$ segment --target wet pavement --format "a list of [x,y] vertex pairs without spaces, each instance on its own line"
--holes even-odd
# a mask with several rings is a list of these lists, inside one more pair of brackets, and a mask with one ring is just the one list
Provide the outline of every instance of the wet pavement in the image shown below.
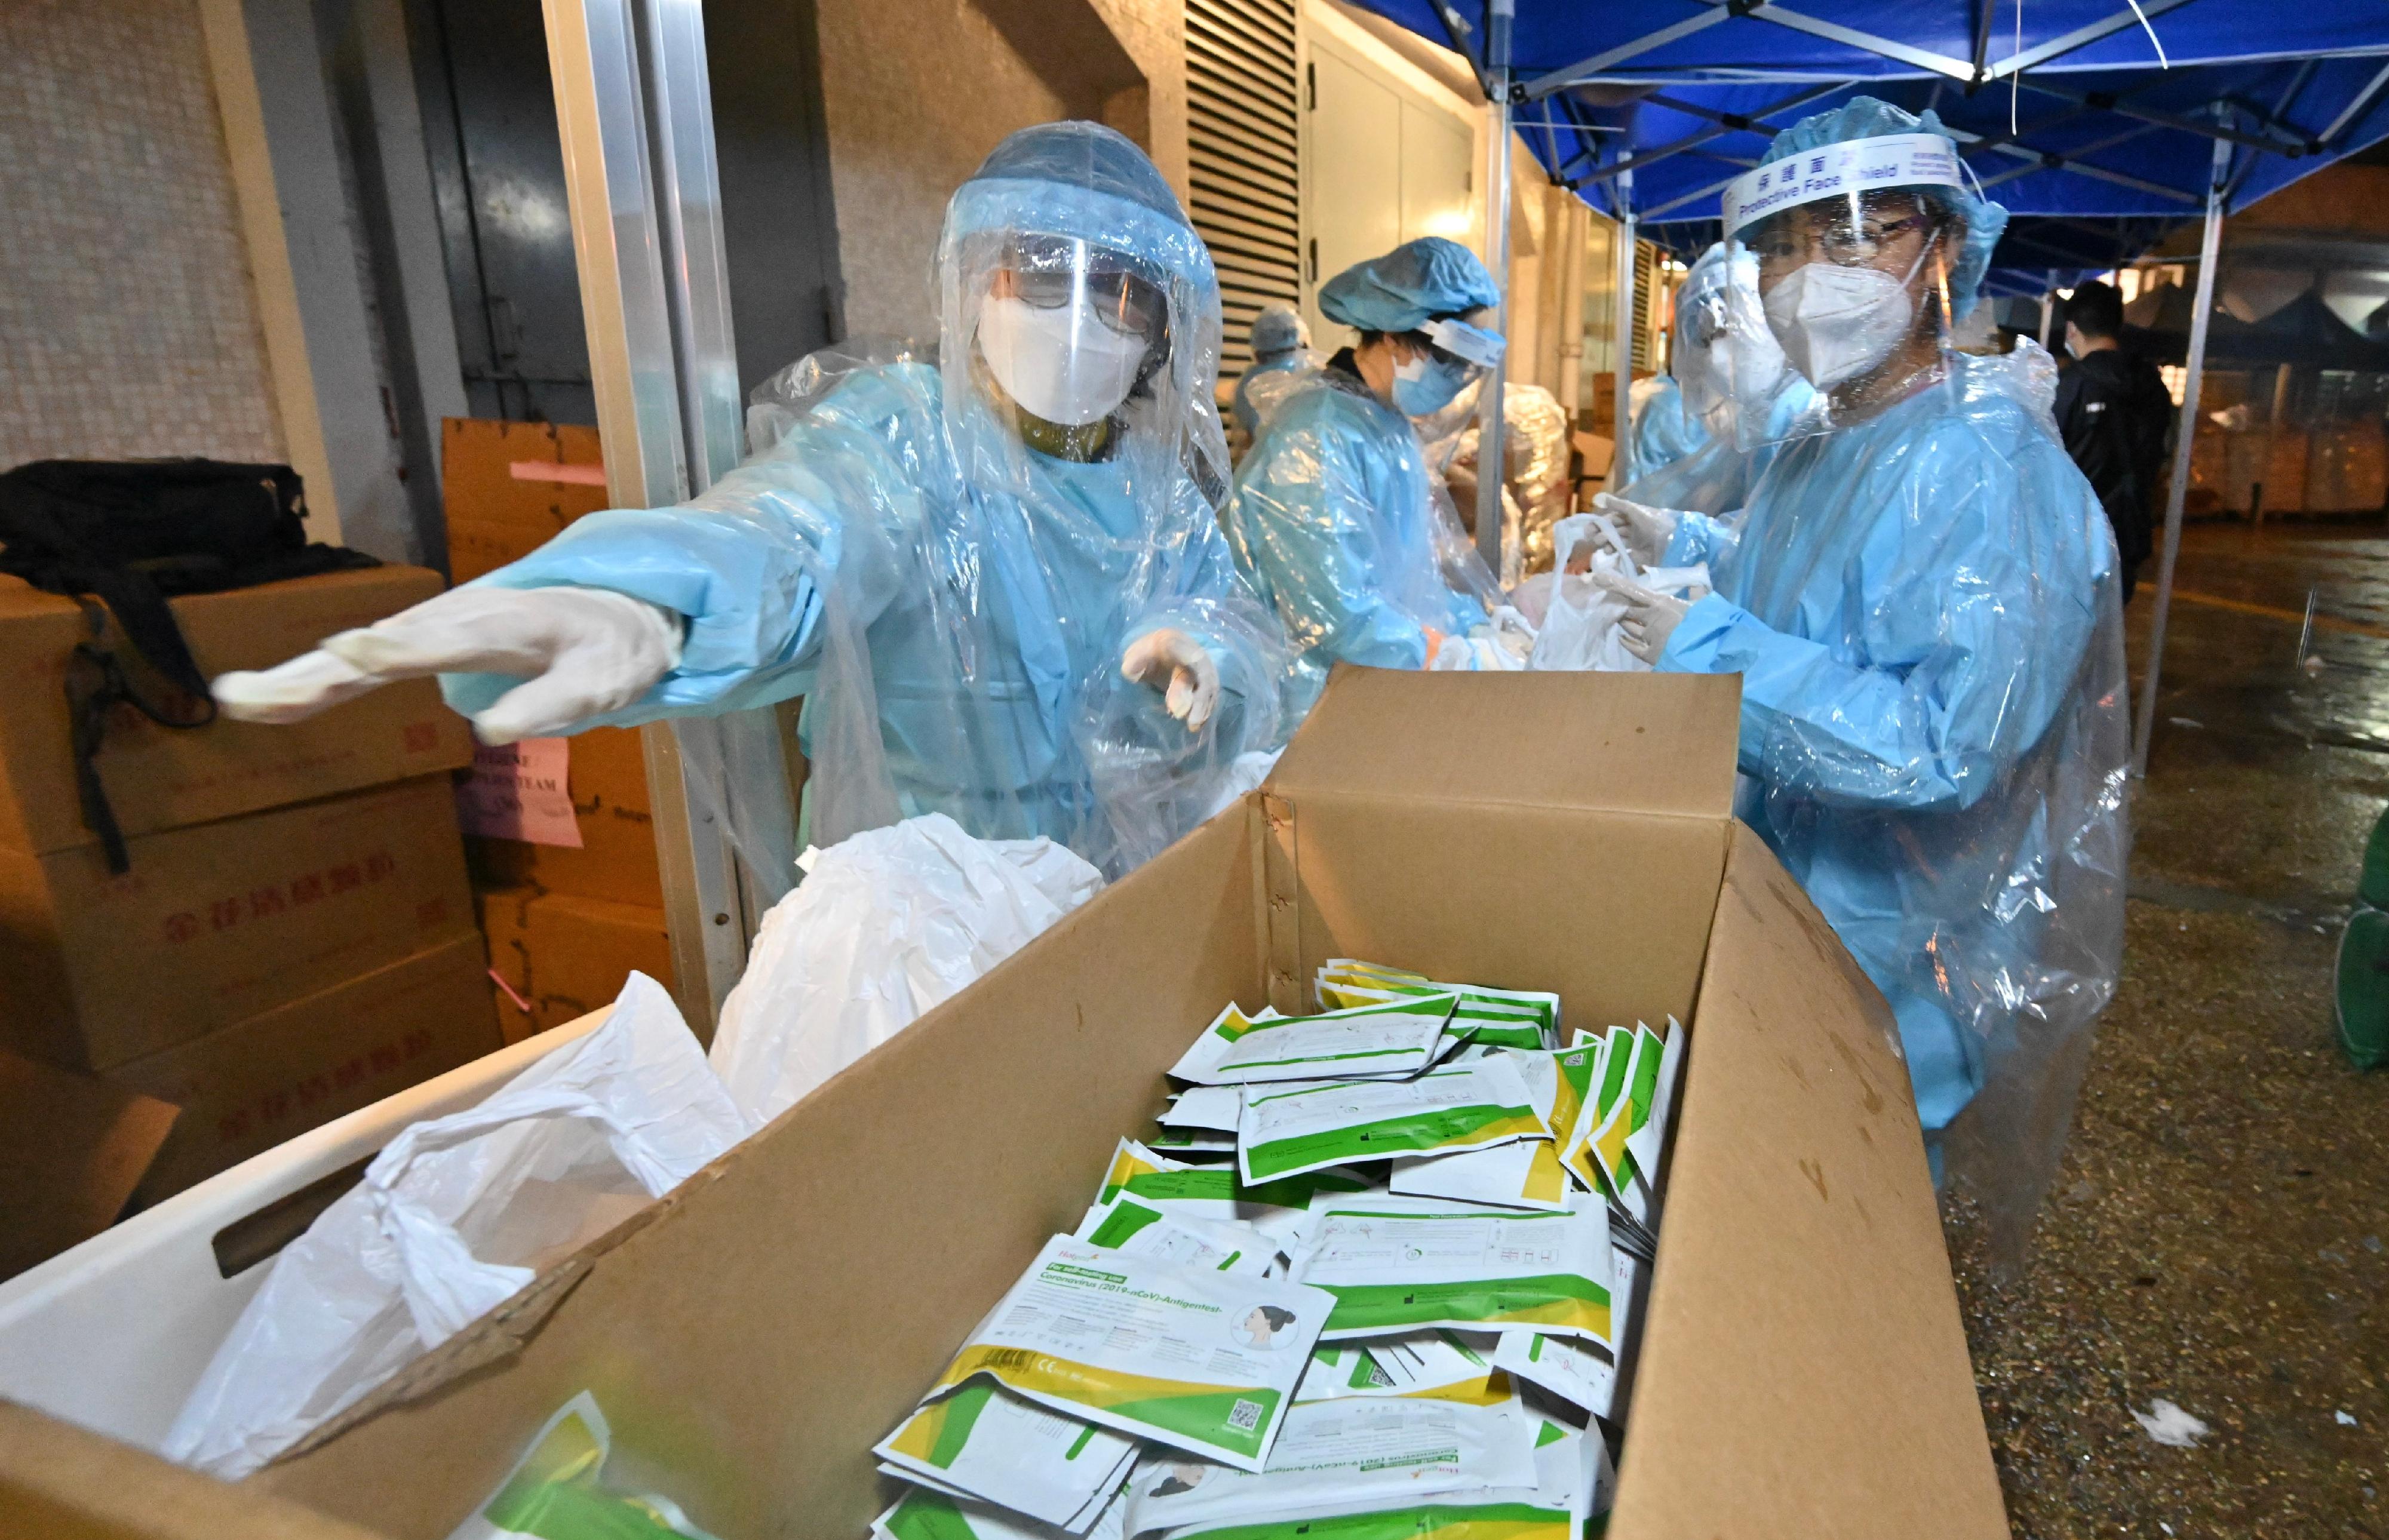
[[[2389,1072],[2357,1075],[2332,1042],[2331,964],[2369,832],[2389,799],[2389,529],[2344,525],[2196,526],[2184,540],[2149,778],[2139,791],[2123,986],[2102,1025],[2068,1153],[2021,1279],[1995,1283],[1961,1230],[1960,1282],[1985,1410],[2015,1534],[2043,1540],[2101,1535],[2389,1538]],[[2193,1448],[2161,1446],[2133,1419],[2162,1397],[2212,1428]],[[2146,650],[2150,589],[2127,611],[2137,701]]]

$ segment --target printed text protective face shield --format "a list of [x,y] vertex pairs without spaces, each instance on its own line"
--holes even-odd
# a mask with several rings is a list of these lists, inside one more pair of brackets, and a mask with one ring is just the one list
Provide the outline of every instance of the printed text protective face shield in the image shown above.
[[1965,169],[1946,139],[1931,133],[1856,139],[1769,163],[1735,180],[1724,196],[1722,211],[1729,238],[1752,254],[1765,325],[1795,370],[1825,394],[1808,410],[1786,412],[1783,394],[1762,389],[1755,377],[1737,388],[1737,439],[1746,447],[1823,430],[1879,410],[1940,372],[1937,347],[1927,360],[1911,345],[1920,325],[1945,326],[1950,311],[1948,275],[1956,232],[1950,209],[1962,197]]

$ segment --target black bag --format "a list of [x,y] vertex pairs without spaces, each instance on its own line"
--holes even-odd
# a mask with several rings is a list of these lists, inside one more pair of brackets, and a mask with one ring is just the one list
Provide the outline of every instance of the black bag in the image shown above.
[[[91,638],[76,644],[66,684],[83,821],[102,840],[111,873],[129,870],[129,859],[96,764],[109,713],[126,703],[166,728],[203,727],[215,719],[214,702],[165,601],[171,596],[224,591],[331,571],[378,566],[377,558],[343,548],[306,541],[301,479],[290,466],[187,459],[135,462],[50,461],[29,463],[0,476],[0,571],[84,604]],[[138,689],[121,659],[100,643],[106,627],[92,599],[105,605],[158,685]]]

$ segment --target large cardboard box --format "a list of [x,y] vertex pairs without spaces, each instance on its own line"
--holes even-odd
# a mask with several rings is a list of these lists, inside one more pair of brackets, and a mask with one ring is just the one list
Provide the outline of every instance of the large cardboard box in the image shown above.
[[[382,688],[297,725],[268,725],[220,719],[199,730],[168,730],[125,706],[110,716],[96,763],[119,825],[128,836],[179,827],[465,766],[473,756],[469,728],[441,705],[433,681],[413,681]],[[98,842],[82,821],[64,685],[71,650],[85,635],[84,613],[76,603],[0,576],[0,846],[39,854]],[[267,668],[313,648],[326,636],[371,623],[441,592],[440,575],[422,567],[384,566],[173,600],[171,607],[203,673]],[[123,657],[131,651],[111,623],[105,643]]]
[[132,870],[111,877],[99,846],[81,845],[39,857],[0,848],[0,1044],[66,1067],[104,1070],[247,1019],[460,935],[470,935],[473,918],[450,779],[445,774],[131,840]]
[[[1614,1540],[1830,1535],[1841,1540],[2001,1540],[2008,1534],[1894,1025],[1884,1004],[1762,842],[1730,817],[1739,691],[1733,678],[1571,674],[1459,675],[1339,670],[1270,783],[1085,906],[654,1207],[571,1259],[355,1410],[321,1442],[244,1483],[254,1525],[297,1540],[354,1534],[440,1540],[501,1480],[542,1422],[576,1392],[594,1391],[645,1481],[716,1534],[859,1535],[888,1494],[869,1454],[1046,1239],[1079,1220],[1119,1135],[1150,1131],[1169,1066],[1224,1000],[1302,1010],[1310,972],[1329,955],[1354,954],[1502,986],[1560,990],[1573,1021],[1686,1020],[1691,1037],[1651,1294],[1644,1304]],[[19,1415],[0,1428],[0,1512],[78,1516],[90,1534],[230,1540],[242,1509],[188,1506],[186,1472]]]
[[477,893],[476,902],[493,970],[505,986],[495,994],[501,1033],[508,1043],[570,1022],[611,1003],[633,969],[670,987],[673,984],[667,923],[662,910],[519,887]]
[[178,1109],[152,1098],[0,1050],[0,1280],[4,1280],[109,1228],[117,1218],[176,1122]]
[[468,933],[237,1025],[105,1072],[107,1082],[180,1107],[182,1115],[136,1188],[137,1199],[152,1203],[311,1128],[502,1047],[492,1023],[479,937]]
[[638,730],[598,728],[568,738],[568,786],[582,844],[579,848],[514,840],[476,837],[469,842],[477,881],[487,887],[533,885],[544,890],[651,908],[662,904],[658,861],[641,738]]

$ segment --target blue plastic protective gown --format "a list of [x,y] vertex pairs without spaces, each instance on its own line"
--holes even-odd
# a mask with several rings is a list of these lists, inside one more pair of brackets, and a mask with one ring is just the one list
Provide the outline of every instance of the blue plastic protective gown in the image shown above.
[[1634,393],[1641,398],[1632,402],[1616,481],[1621,489],[1693,453],[1710,439],[1705,424],[1687,411],[1680,387],[1672,376],[1661,375],[1638,383]]
[[1297,350],[1257,362],[1240,376],[1232,395],[1232,417],[1248,437],[1258,437],[1263,418],[1286,395],[1304,373],[1317,370],[1321,362],[1308,349]]
[[1935,1141],[1984,1092],[1952,1141],[1975,1181],[2012,1247],[2054,1169],[2094,1018],[2113,992],[2120,958],[2127,758],[2126,699],[2115,550],[2097,501],[2055,435],[2047,409],[2055,372],[2045,352],[2026,342],[2009,359],[1949,358],[1949,377],[1854,426],[1786,443],[1755,488],[1739,528],[1698,515],[1680,520],[1667,562],[1709,561],[1717,591],[1693,605],[1667,642],[1659,669],[1744,675],[1740,768],[1750,779],[1740,811],[1783,860],[1894,1007],[1922,1121]]
[[1691,453],[1620,487],[1620,496],[1650,506],[1698,513],[1735,523],[1752,490],[1779,452],[1791,423],[1814,410],[1816,391],[1800,376],[1787,373],[1775,398],[1764,406],[1770,426],[1755,447],[1744,449],[1735,431],[1714,435]]
[[[942,810],[980,838],[1050,835],[1114,873],[1150,855],[1209,810],[1207,792],[1238,754],[1282,744],[1284,650],[1275,624],[1237,577],[1209,502],[1187,467],[1224,486],[1225,452],[1210,397],[1217,366],[1220,303],[1207,254],[1152,164],[1121,136],[1091,124],[1063,122],[1014,134],[953,197],[939,250],[943,363],[815,354],[758,390],[747,461],[683,507],[592,515],[530,556],[478,580],[487,586],[581,585],[627,592],[688,618],[682,663],[634,706],[580,726],[728,711],[803,695],[812,837],[823,843],[898,817]],[[1106,451],[1086,464],[1029,449],[977,351],[977,317],[995,269],[1026,237],[1070,237],[1129,256],[1169,302],[1169,355],[1111,418]],[[1198,734],[1166,715],[1159,693],[1119,678],[1121,653],[1139,635],[1167,625],[1193,633],[1219,664],[1225,692],[1218,716]],[[455,675],[442,684],[461,710],[495,697],[512,681]]]
[[[1401,669],[1425,668],[1441,636],[1463,635],[1488,619],[1484,595],[1491,581],[1472,550],[1457,550],[1458,533],[1439,506],[1413,425],[1345,372],[1330,367],[1298,388],[1276,411],[1238,470],[1225,524],[1238,568],[1275,611],[1297,655],[1294,700],[1306,711],[1335,661]],[[1447,565],[1473,568],[1473,575],[1447,577]]]

